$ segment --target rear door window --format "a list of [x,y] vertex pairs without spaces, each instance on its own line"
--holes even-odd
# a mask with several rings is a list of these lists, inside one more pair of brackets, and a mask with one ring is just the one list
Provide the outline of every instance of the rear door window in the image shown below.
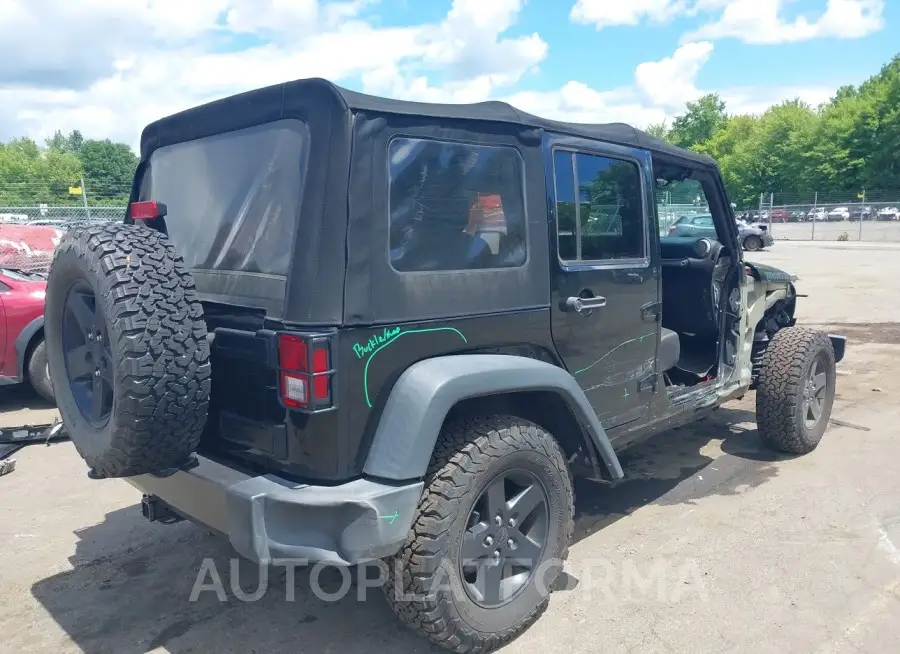
[[527,260],[525,207],[522,157],[515,148],[504,146],[486,146],[445,141],[399,137],[390,141],[390,263],[398,272],[449,271],[507,268],[523,266]]
[[309,137],[307,125],[299,120],[288,119],[164,147],[152,153],[141,186],[141,200],[157,200],[167,205],[166,227],[171,241],[189,268],[286,276],[289,270],[307,160]]

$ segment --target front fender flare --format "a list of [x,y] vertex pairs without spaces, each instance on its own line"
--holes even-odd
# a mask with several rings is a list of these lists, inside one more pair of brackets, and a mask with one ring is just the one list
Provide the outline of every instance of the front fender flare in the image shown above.
[[364,468],[364,474],[391,480],[408,480],[424,476],[445,419],[451,408],[462,400],[518,391],[547,391],[559,393],[595,447],[612,480],[624,477],[621,465],[605,432],[587,398],[575,380],[566,370],[548,363],[524,357],[505,355],[471,354],[436,357],[413,364],[399,378],[392,389],[382,412]]

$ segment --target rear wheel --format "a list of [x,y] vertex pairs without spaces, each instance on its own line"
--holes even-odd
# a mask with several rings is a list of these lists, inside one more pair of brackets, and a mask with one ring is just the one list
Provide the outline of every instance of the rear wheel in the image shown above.
[[754,235],[750,235],[745,238],[743,244],[744,250],[749,251],[757,251],[761,249],[763,245],[762,241],[760,237]]
[[45,328],[50,373],[61,417],[76,448],[96,474],[103,477],[124,477],[159,471],[183,464],[196,448],[206,419],[210,389],[209,347],[201,307],[190,275],[164,235],[148,228],[116,223],[67,232],[57,248],[46,287]]
[[539,426],[519,418],[495,416],[462,421],[446,427],[428,473],[425,490],[409,536],[401,551],[390,561],[385,591],[388,601],[401,620],[439,645],[457,652],[479,652],[491,650],[511,640],[538,619],[548,604],[549,590],[562,567],[574,528],[572,483],[564,455],[554,438]]
[[759,433],[763,441],[772,448],[786,453],[805,454],[817,448],[826,429],[834,402],[836,373],[835,356],[830,339],[822,333],[801,327],[791,327],[779,331],[769,344],[763,356],[757,386],[756,410]]
[[42,338],[33,349],[28,362],[27,373],[29,383],[37,394],[50,403],[54,403],[54,393],[52,384],[50,379],[49,366],[45,341]]

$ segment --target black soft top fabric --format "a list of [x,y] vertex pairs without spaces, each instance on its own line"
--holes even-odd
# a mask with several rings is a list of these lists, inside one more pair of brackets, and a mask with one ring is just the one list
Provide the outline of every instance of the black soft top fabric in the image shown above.
[[440,104],[403,101],[373,96],[348,90],[322,79],[313,78],[293,81],[232,96],[161,119],[147,126],[142,135],[141,144],[142,159],[149,157],[153,150],[166,145],[284,118],[303,117],[321,101],[321,111],[333,109],[336,99],[349,111],[422,116],[464,121],[468,120],[513,123],[565,134],[640,148],[705,167],[716,167],[715,161],[710,157],[674,146],[624,123],[598,124],[569,123],[551,120],[528,114],[504,102],[494,101],[469,104]]
[[[269,283],[254,275],[212,275],[195,271],[196,286],[203,299],[265,309],[269,318],[291,325],[378,324],[389,321],[433,319],[470,312],[513,310],[546,305],[550,297],[547,243],[545,175],[541,149],[542,133],[554,133],[648,150],[671,160],[712,172],[716,168],[713,159],[671,146],[625,124],[586,125],[549,121],[520,111],[502,102],[453,105],[414,103],[376,97],[346,90],[319,78],[285,83],[235,95],[163,118],[145,127],[141,141],[141,162],[131,197],[138,198],[140,177],[155,149],[286,119],[303,120],[309,131],[309,151],[291,266],[286,278]],[[433,276],[400,275],[387,266],[387,221],[377,218],[387,215],[387,143],[391,135],[400,133],[425,138],[442,136],[472,142],[503,143],[517,147],[526,160],[528,206],[543,209],[530,212],[528,237],[530,254],[528,266],[493,272],[494,285],[485,285],[476,271]]]

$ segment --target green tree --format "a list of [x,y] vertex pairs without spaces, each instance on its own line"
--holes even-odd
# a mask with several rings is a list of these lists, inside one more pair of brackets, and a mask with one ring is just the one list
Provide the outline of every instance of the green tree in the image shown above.
[[57,204],[73,204],[74,196],[69,196],[68,189],[79,180],[82,172],[81,161],[72,153],[52,150],[42,151],[32,139],[21,138],[5,143],[0,143],[0,206],[33,206],[40,203]]
[[47,149],[61,152],[80,153],[85,141],[83,136],[79,130],[73,130],[68,136],[64,135],[61,131],[57,130],[52,137],[46,140]]
[[653,136],[662,140],[668,140],[669,134],[669,128],[666,120],[664,120],[660,123],[652,124],[646,127],[645,131],[652,136]]
[[128,146],[122,143],[115,143],[107,139],[85,141],[78,155],[82,163],[89,197],[106,200],[127,201],[136,167],[139,159]]
[[685,114],[676,118],[668,135],[669,140],[680,147],[691,148],[699,144],[704,143],[713,137],[717,130],[727,122],[726,105],[717,94],[707,94],[695,102],[689,102],[686,106],[687,110]]
[[718,162],[731,200],[741,206],[752,205],[759,197],[759,181],[762,176],[759,155],[763,148],[761,144],[763,131],[761,118],[754,116],[734,116],[725,121],[709,140],[696,146],[696,150],[711,156]]

